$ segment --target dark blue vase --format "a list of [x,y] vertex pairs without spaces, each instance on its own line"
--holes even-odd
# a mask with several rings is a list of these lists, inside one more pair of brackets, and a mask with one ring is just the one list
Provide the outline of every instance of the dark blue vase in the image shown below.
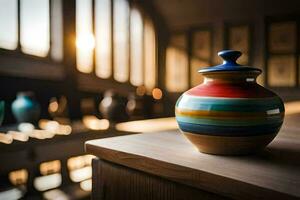
[[17,94],[17,98],[16,99],[12,104],[12,110],[13,114],[16,119],[18,123],[24,122],[28,122],[33,123],[37,122],[40,116],[40,107],[39,103],[35,100],[34,95],[32,92],[21,92]]

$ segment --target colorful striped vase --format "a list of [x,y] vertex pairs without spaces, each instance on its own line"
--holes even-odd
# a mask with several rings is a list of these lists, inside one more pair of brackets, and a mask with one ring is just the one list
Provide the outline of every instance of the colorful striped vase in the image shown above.
[[236,61],[241,55],[240,51],[226,50],[218,53],[224,60],[223,64],[212,67],[204,68],[198,71],[204,76],[204,83],[201,84],[185,92],[178,100],[175,107],[176,119],[183,134],[202,152],[212,154],[231,155],[248,154],[263,148],[271,142],[277,134],[283,122],[284,116],[284,105],[281,99],[274,93],[256,83],[256,78],[262,71],[259,69],[237,64]]

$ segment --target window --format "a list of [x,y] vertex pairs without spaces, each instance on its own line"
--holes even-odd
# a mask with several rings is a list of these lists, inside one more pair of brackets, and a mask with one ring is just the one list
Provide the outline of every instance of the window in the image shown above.
[[167,48],[166,57],[166,87],[169,92],[181,92],[187,89],[188,87],[188,58],[186,52],[180,49],[173,47],[169,47]]
[[92,72],[93,68],[93,52],[95,44],[92,25],[93,21],[92,20],[92,0],[76,0],[76,51],[76,55],[77,69],[81,72],[88,73]]
[[52,0],[51,3],[51,22],[50,27],[51,25],[51,58],[56,61],[62,61],[63,57],[63,25],[62,6],[62,0]]
[[114,50],[114,79],[120,82],[125,82],[128,80],[129,70],[129,58],[128,54],[129,48],[129,29],[128,31],[129,25],[129,6],[127,0],[115,0],[114,3],[114,21],[113,26],[114,34],[113,32]]
[[[154,25],[149,17],[144,16],[142,12],[136,6],[130,7],[128,0],[94,0],[94,8],[91,0],[76,0],[76,19],[77,69],[81,72],[86,73],[90,73],[94,72],[98,77],[103,79],[112,78],[119,82],[132,84],[134,86],[145,86],[148,90],[155,89],[157,76],[156,61],[156,38]],[[93,8],[94,10],[94,19],[93,16]]]
[[[190,87],[194,87],[200,84],[204,81],[203,75],[197,72],[202,68],[207,67],[211,65],[212,55],[212,30],[208,27],[198,27],[196,28],[192,28],[190,32],[173,33],[170,38],[169,46],[166,53],[166,89],[170,92],[182,92],[186,90]],[[187,42],[189,39],[189,43]]]
[[144,70],[144,84],[147,90],[149,91],[155,87],[156,85],[157,76],[156,53],[156,40],[155,29],[152,21],[148,18],[145,19],[144,32]]
[[20,22],[21,26],[20,27],[21,33],[20,38],[21,48],[23,52],[29,54],[43,57],[47,56],[49,49],[50,45],[49,18],[49,0],[21,0],[20,3],[20,16],[21,21]]
[[130,34],[131,49],[130,54],[131,68],[130,72],[131,78],[130,76],[130,81],[133,85],[138,86],[143,85],[143,23],[141,14],[136,9],[132,9],[130,19],[131,22],[130,27]]
[[171,41],[169,47],[167,48],[166,55],[166,89],[170,92],[181,92],[187,89],[189,85],[188,72],[188,63],[187,46],[187,42],[184,34],[176,34],[171,37]]
[[192,57],[190,61],[190,83],[192,87],[194,87],[200,84],[204,81],[204,76],[197,72],[202,68],[205,67],[207,67],[211,64],[210,63],[202,60],[196,57]]
[[0,3],[0,48],[8,49],[10,50],[14,50],[17,48],[18,42],[18,15],[17,0],[1,0]]
[[112,39],[111,36],[111,0],[96,0],[95,3],[95,25],[96,47],[95,51],[96,55],[96,75],[101,78],[109,78],[112,74],[112,57],[111,50],[112,52],[111,43]]
[[[61,61],[63,56],[62,25],[62,0],[52,0],[50,5],[50,0],[0,0],[0,48],[8,50],[19,50],[25,54],[41,57],[46,57],[50,54],[52,59],[56,61]],[[50,36],[52,45],[50,50]],[[51,24],[51,35],[50,32],[50,22]],[[50,14],[52,18],[50,21]]]
[[211,65],[212,53],[212,30],[208,27],[202,27],[204,28],[197,27],[199,28],[193,30],[190,35],[191,35],[191,43],[189,48],[191,49],[190,62],[190,83],[192,87],[196,86],[200,84],[204,81],[204,76],[197,72],[202,68],[207,67]]

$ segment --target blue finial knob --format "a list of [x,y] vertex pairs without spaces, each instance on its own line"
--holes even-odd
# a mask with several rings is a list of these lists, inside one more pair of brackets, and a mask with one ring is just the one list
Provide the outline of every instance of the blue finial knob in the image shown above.
[[243,54],[239,51],[231,50],[225,50],[218,52],[218,55],[224,59],[223,64],[218,65],[216,66],[203,68],[198,71],[198,72],[202,73],[221,72],[233,72],[231,71],[240,72],[252,72],[261,73],[262,71],[261,69],[255,68],[248,66],[244,66],[237,63],[236,64],[236,60]]
[[225,50],[218,52],[218,55],[223,58],[224,61],[223,64],[230,64],[237,65],[236,60],[243,54],[239,51],[231,50]]

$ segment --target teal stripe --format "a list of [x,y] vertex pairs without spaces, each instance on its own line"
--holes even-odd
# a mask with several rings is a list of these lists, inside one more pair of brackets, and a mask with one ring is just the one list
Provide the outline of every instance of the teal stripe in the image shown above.
[[238,119],[232,120],[225,120],[207,119],[203,119],[188,117],[176,116],[176,120],[180,122],[190,123],[195,124],[208,125],[212,125],[231,126],[244,126],[255,125],[274,124],[281,124],[283,121],[284,120],[280,117],[279,117],[275,119],[274,118],[272,119],[266,118],[266,120],[262,122],[260,121],[243,121]]
[[278,97],[268,98],[257,99],[227,98],[222,98],[196,97],[188,95],[182,95],[176,103],[176,107],[181,108],[179,109],[200,110],[225,111],[249,112],[264,112],[268,110],[279,109],[282,113],[284,110],[283,103]]

